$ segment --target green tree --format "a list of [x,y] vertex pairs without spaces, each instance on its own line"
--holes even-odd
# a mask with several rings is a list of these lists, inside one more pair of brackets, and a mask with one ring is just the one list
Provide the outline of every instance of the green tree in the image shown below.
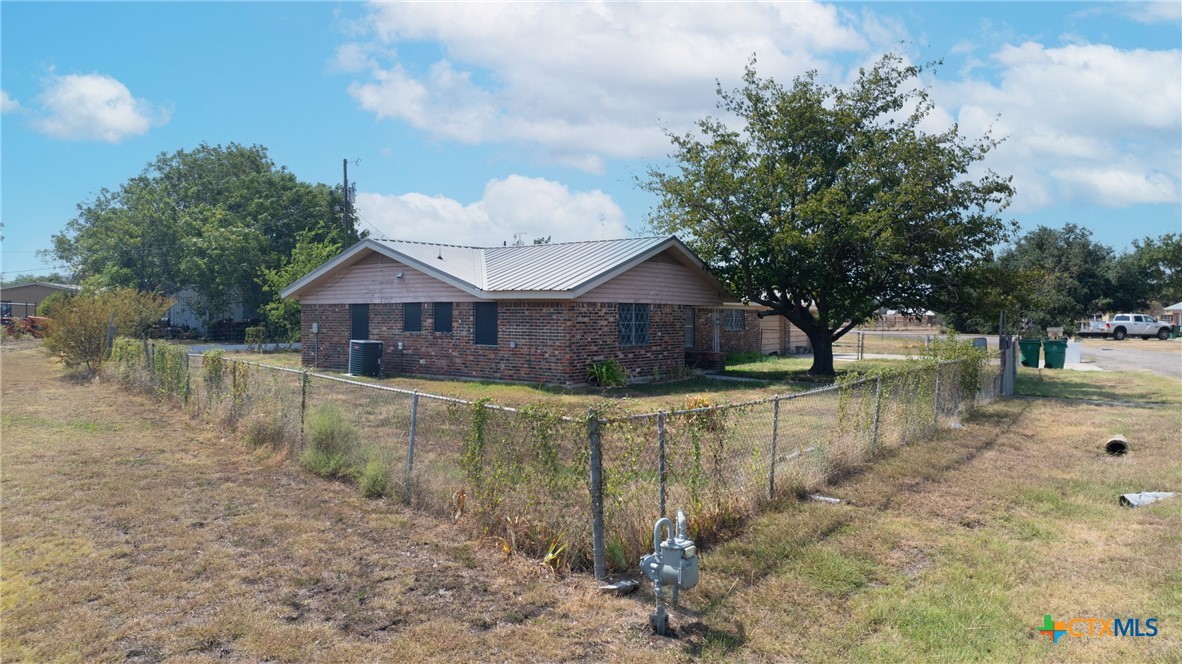
[[301,231],[319,227],[332,228],[343,244],[358,239],[343,228],[337,210],[342,203],[340,188],[302,182],[270,159],[264,147],[233,144],[223,147],[203,144],[192,150],[163,153],[140,173],[113,191],[104,189],[93,200],[79,204],[77,216],[53,240],[51,257],[74,266],[83,283],[95,287],[125,286],[172,296],[191,286],[195,293],[190,304],[212,318],[228,303],[241,300],[246,311],[254,311],[265,299],[258,279],[263,269],[281,269],[288,261]]
[[899,55],[888,54],[859,76],[849,89],[821,85],[813,71],[796,79],[790,89],[756,75],[754,58],[745,71],[743,87],[728,93],[718,88],[720,111],[739,120],[740,130],[724,119],[699,120],[696,134],[671,135],[676,172],[651,169],[644,185],[661,199],[649,222],[660,231],[680,233],[736,297],[771,307],[770,315],[783,315],[809,337],[814,349],[813,374],[833,375],[832,343],[885,306],[909,313],[921,313],[938,292],[978,263],[992,258],[991,247],[1008,237],[1011,227],[998,217],[1013,196],[1010,179],[988,172],[974,180],[968,171],[998,144],[994,139],[965,140],[956,127],[934,134],[919,130],[933,108],[926,90],[918,85],[921,67],[904,65]]
[[279,269],[263,268],[260,280],[265,292],[272,297],[261,309],[273,338],[294,341],[300,338],[300,306],[298,301],[282,299],[279,295],[281,291],[309,272],[339,253],[341,249],[340,243],[334,240],[335,233],[323,226],[303,231],[299,234],[296,244],[288,262]]
[[0,281],[0,288],[5,288],[30,283],[38,282],[62,284],[70,284],[74,283],[73,279],[67,274],[57,272],[53,272],[48,274],[44,275],[26,273],[17,275]]
[[1088,229],[1069,223],[1058,229],[1041,226],[1023,236],[1010,248],[1002,252],[998,260],[1003,270],[1024,274],[1026,296],[1020,316],[1036,327],[1061,326],[1068,327],[1094,313],[1114,309],[1113,290],[1111,279],[1113,253],[1111,248],[1092,240]]
[[1125,284],[1132,282],[1145,287],[1144,301],[1130,308],[1138,308],[1150,302],[1156,302],[1167,306],[1182,300],[1182,234],[1165,234],[1156,239],[1148,237],[1133,241],[1133,250],[1118,259],[1118,274],[1114,276],[1114,282]]
[[953,283],[948,283],[934,294],[932,309],[939,312],[943,324],[959,332],[982,334],[995,334],[999,332],[1000,313],[1005,312],[1011,317],[1030,308],[1032,296],[1028,286],[1039,277],[1039,273],[1006,267],[995,259],[965,271]]

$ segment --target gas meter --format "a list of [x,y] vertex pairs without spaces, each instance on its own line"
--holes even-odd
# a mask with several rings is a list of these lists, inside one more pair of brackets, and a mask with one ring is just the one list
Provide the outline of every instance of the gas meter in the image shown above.
[[[687,536],[685,515],[679,510],[677,514],[677,528],[675,534],[671,519],[663,517],[654,524],[653,539],[654,553],[643,556],[640,562],[641,569],[654,585],[656,611],[650,618],[650,623],[657,634],[665,636],[668,626],[668,618],[664,604],[664,588],[669,587],[673,606],[677,606],[679,591],[691,589],[697,585],[699,573],[696,546]],[[666,530],[668,538],[662,541],[660,537],[662,528]]]

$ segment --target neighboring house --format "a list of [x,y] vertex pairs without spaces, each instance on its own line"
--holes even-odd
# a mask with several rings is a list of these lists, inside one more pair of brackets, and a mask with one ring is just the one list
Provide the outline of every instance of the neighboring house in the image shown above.
[[1166,322],[1175,325],[1182,324],[1182,302],[1179,302],[1164,308],[1163,313],[1159,318],[1162,322]]
[[731,299],[699,258],[673,236],[486,248],[372,239],[362,240],[283,290],[281,296],[300,300],[302,319],[302,357],[304,365],[341,370],[347,368],[349,339],[383,340],[382,369],[402,373],[567,384],[585,383],[591,363],[613,359],[621,362],[632,379],[645,379],[679,370],[699,353],[716,356],[728,349],[722,341],[727,333],[758,345],[758,325],[750,308],[741,308],[744,330],[727,330],[723,303]]
[[913,316],[905,315],[893,310],[885,310],[878,321],[872,324],[868,322],[867,326],[872,326],[876,329],[908,329],[936,327],[940,324],[934,311],[926,311],[920,316]]
[[31,282],[0,289],[0,299],[3,303],[3,315],[8,316],[24,317],[35,315],[37,306],[45,299],[51,295],[62,292],[79,292],[80,286],[43,282]]

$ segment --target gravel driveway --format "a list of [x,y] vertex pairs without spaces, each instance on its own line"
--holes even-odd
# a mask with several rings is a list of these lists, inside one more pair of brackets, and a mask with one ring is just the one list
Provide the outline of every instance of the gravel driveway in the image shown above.
[[1147,341],[1127,339],[1123,341],[1088,339],[1084,343],[1081,353],[1083,363],[1093,363],[1102,369],[1112,371],[1142,370],[1152,372],[1182,381],[1182,342],[1175,340],[1168,341],[1152,340]]

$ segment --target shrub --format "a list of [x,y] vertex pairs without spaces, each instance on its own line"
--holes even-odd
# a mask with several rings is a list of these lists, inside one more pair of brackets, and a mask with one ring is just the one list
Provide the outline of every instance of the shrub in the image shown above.
[[334,406],[322,406],[310,411],[305,421],[309,446],[301,456],[301,460],[308,469],[317,474],[326,477],[351,477],[354,473],[353,457],[358,443],[358,435],[354,426],[346,420],[340,410]]
[[376,459],[370,459],[365,465],[362,471],[358,482],[362,495],[367,498],[378,498],[387,495],[390,481],[390,470],[388,464]]
[[102,365],[106,352],[108,322],[113,321],[119,335],[139,338],[151,325],[166,313],[173,302],[161,296],[128,288],[99,292],[88,291],[49,303],[45,312],[52,320],[45,335],[44,346],[50,354],[59,357],[68,368],[83,368],[88,372],[94,372]]
[[627,373],[623,366],[615,359],[593,362],[587,371],[587,381],[605,388],[626,386]]
[[301,456],[301,462],[307,469],[320,476],[331,478],[347,478],[352,476],[352,466],[344,456],[309,448]]
[[253,449],[268,447],[272,449],[278,449],[282,447],[285,441],[286,435],[285,427],[279,418],[265,414],[256,414],[246,421],[243,428],[243,439],[248,448]]
[[60,305],[74,295],[74,291],[58,291],[51,294],[41,301],[36,308],[35,315],[49,317],[53,308]]

